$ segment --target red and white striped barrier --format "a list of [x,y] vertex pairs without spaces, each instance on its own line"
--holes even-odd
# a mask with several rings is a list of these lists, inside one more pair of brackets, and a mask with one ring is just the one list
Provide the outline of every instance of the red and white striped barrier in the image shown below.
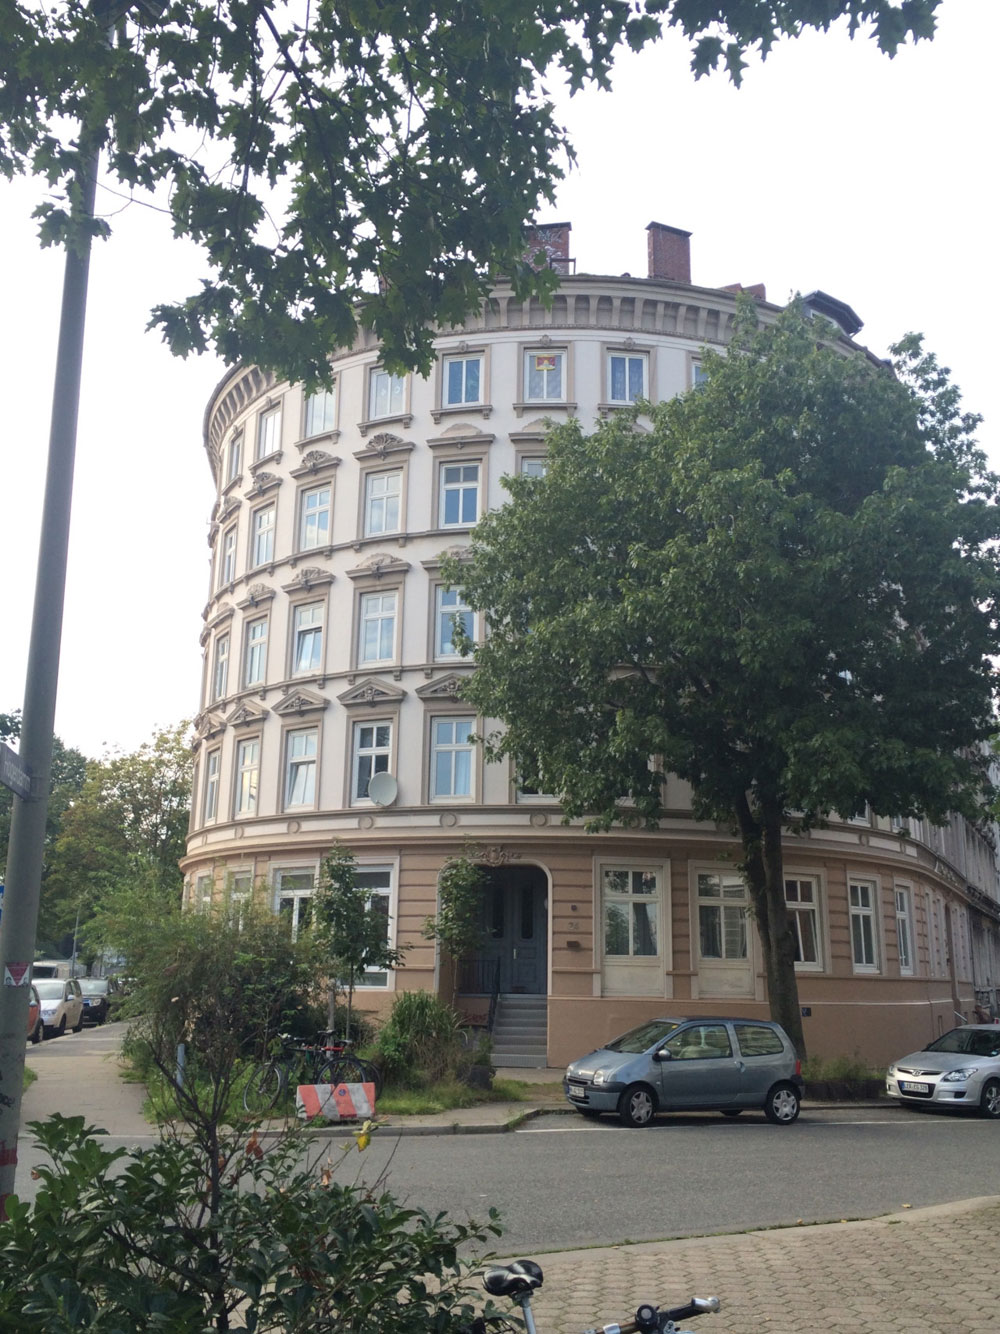
[[367,1118],[373,1115],[375,1107],[375,1089],[372,1083],[343,1083],[337,1084],[300,1085],[296,1091],[296,1112],[300,1119],[311,1120],[319,1118],[331,1122],[336,1121]]

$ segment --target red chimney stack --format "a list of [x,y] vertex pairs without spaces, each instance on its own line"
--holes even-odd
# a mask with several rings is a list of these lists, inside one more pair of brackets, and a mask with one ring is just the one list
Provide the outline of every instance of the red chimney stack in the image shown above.
[[648,239],[648,278],[653,279],[664,279],[690,285],[690,232],[653,221],[647,227]]

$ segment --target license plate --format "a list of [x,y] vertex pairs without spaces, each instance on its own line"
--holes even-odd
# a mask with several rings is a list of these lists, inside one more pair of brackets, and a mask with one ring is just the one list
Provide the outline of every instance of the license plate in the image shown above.
[[573,1099],[584,1100],[586,1096],[584,1089],[571,1086],[568,1089],[568,1096]]
[[902,1091],[907,1092],[927,1094],[930,1090],[929,1084],[909,1081],[900,1081],[900,1087]]

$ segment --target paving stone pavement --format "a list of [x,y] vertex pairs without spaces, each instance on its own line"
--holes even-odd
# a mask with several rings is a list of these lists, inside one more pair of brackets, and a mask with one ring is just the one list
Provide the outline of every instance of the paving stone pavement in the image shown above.
[[879,1219],[558,1253],[538,1257],[546,1277],[533,1306],[539,1334],[569,1334],[629,1317],[641,1300],[666,1306],[680,1304],[692,1295],[721,1297],[721,1313],[687,1322],[701,1334],[748,1334],[759,1327],[780,1329],[783,1334],[929,1334],[946,1330],[966,1334],[994,1334],[1000,1327],[1000,1196],[893,1214]]

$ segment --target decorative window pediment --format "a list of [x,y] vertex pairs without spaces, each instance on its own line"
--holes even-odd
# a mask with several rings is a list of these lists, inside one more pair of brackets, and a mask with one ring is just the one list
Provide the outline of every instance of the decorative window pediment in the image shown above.
[[533,444],[544,440],[552,428],[552,422],[540,418],[527,423],[518,431],[510,432],[509,438],[513,444],[526,443]]
[[309,566],[300,570],[292,581],[282,586],[285,592],[294,593],[321,587],[328,585],[333,582],[334,576],[332,572],[318,567]]
[[273,706],[273,712],[281,716],[298,715],[325,710],[329,703],[328,698],[308,689],[300,687],[291,692]]
[[339,702],[345,707],[350,708],[362,706],[376,707],[380,705],[397,704],[405,697],[406,690],[375,677],[366,679],[338,696]]
[[229,726],[234,727],[252,726],[260,723],[267,713],[267,709],[251,701],[242,701],[225,720]]
[[363,449],[354,452],[354,457],[362,462],[368,462],[376,460],[383,460],[390,455],[412,451],[416,446],[411,442],[407,442],[394,434],[386,432],[380,432],[372,437],[368,445]]
[[255,583],[248,588],[246,596],[236,604],[242,610],[255,607],[274,598],[275,590],[267,585],[260,583]]
[[200,635],[200,641],[203,646],[215,630],[226,621],[231,620],[235,613],[233,605],[224,602],[215,610],[214,614],[206,617],[206,623]]
[[194,735],[197,742],[208,740],[224,731],[226,726],[226,721],[220,713],[210,711],[205,713],[198,719]]
[[353,580],[366,579],[380,579],[388,575],[402,575],[410,568],[408,562],[401,560],[386,553],[378,553],[367,560],[361,565],[347,571],[347,576]]
[[459,699],[464,677],[453,672],[446,676],[432,681],[425,685],[417,688],[414,693],[422,700]]
[[297,479],[305,477],[324,475],[334,470],[339,466],[341,459],[322,450],[312,449],[304,454],[300,465],[290,471],[290,475]]
[[430,573],[437,573],[440,569],[442,563],[447,559],[470,560],[471,554],[467,547],[456,545],[442,550],[432,557],[421,561],[422,567]]
[[265,471],[255,472],[254,483],[248,492],[248,497],[252,500],[267,492],[275,489],[280,486],[283,479],[278,475]]
[[472,425],[457,423],[444,431],[440,437],[428,438],[427,443],[431,449],[450,448],[461,451],[468,447],[488,447],[496,437],[491,433],[485,432]]

